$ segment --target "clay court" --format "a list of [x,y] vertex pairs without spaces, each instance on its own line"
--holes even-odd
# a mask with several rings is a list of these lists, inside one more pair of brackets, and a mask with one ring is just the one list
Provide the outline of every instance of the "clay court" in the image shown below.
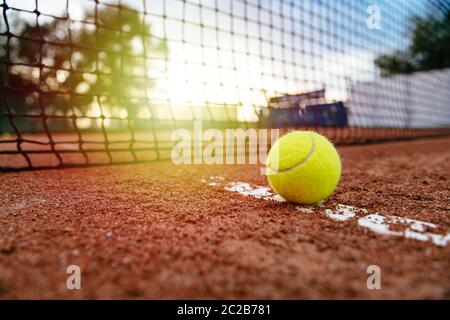
[[[271,194],[265,177],[260,174],[260,165],[175,165],[168,161],[139,164],[2,173],[0,177],[0,299],[22,299],[123,298],[127,299],[210,298],[241,299],[307,299],[319,298],[366,299],[378,298],[450,299],[450,249],[449,186],[450,176],[450,138],[437,138],[342,147],[338,147],[343,163],[343,175],[337,190],[327,201],[318,206],[304,207],[277,201]],[[389,225],[390,230],[402,235],[386,235],[364,226],[360,219],[371,214],[400,217],[433,224],[421,228],[409,220]],[[67,290],[67,265],[79,265],[82,271],[82,290]],[[382,273],[382,290],[369,290],[366,285],[368,265],[379,265]],[[418,231],[422,236],[405,237],[407,228]],[[347,211],[335,212],[338,205],[350,206]]]

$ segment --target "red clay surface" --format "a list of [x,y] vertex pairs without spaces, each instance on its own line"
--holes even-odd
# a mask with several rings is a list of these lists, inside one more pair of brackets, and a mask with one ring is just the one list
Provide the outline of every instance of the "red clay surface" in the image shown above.
[[[247,197],[205,184],[200,180],[219,175],[230,181],[243,181],[258,185],[267,185],[265,178],[259,174],[260,167],[255,165],[187,165],[177,166],[169,162],[73,169],[35,171],[0,174],[0,299],[57,298],[147,298],[151,299],[170,298],[283,298],[292,299],[315,298],[415,298],[450,299],[450,245],[442,247],[416,240],[379,235],[360,227],[355,220],[344,222],[332,221],[320,213],[302,214],[291,204],[273,202]],[[433,139],[338,148],[343,160],[343,177],[336,191],[326,203],[326,208],[341,203],[367,209],[382,214],[394,215],[435,223],[443,230],[450,231],[450,138]],[[67,290],[66,285],[66,267],[73,264],[79,265],[82,272],[82,290]],[[368,290],[366,267],[373,264],[379,265],[382,272],[382,290]]]

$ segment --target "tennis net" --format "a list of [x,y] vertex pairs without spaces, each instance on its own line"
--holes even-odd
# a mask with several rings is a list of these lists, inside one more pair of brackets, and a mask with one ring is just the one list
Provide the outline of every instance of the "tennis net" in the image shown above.
[[387,140],[443,135],[450,134],[450,68],[418,67],[408,53],[419,36],[428,38],[427,30],[416,27],[433,17],[435,24],[444,23],[449,19],[450,6],[448,1],[375,1],[375,5],[366,1],[298,0],[285,1],[273,0],[60,0],[3,0],[0,22],[0,171],[151,161],[169,159],[172,146],[171,132],[179,128],[193,129],[195,122],[201,121],[203,128],[237,128],[262,130],[268,128],[317,130],[338,144],[366,143]]

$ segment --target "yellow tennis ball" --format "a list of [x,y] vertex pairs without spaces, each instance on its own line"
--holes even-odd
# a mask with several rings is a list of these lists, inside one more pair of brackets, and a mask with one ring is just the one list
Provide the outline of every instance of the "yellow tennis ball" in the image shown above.
[[268,178],[270,184],[275,191],[286,200],[291,202],[305,204],[313,204],[325,199],[333,192],[339,181],[341,173],[341,163],[339,155],[331,142],[321,135],[317,133],[308,131],[294,131],[283,136],[274,143],[268,155],[266,163],[266,171]]

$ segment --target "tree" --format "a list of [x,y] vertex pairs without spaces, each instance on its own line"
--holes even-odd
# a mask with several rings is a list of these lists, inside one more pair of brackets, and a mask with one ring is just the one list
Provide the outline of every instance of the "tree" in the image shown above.
[[416,16],[412,17],[410,30],[411,44],[406,50],[400,50],[393,53],[379,56],[374,63],[380,68],[382,75],[390,75],[408,73],[412,72],[446,68],[450,67],[450,8],[445,13],[440,16],[430,15],[423,17]]
[[2,92],[9,95],[9,107],[15,113],[44,113],[48,115],[56,114],[66,116],[85,113],[92,104],[100,105],[103,111],[112,109],[116,107],[127,111],[128,116],[143,105],[149,90],[155,84],[148,76],[154,57],[164,57],[167,51],[166,42],[152,37],[150,25],[143,19],[143,15],[130,7],[122,5],[118,7],[104,7],[86,13],[83,22],[73,22],[54,19],[51,23],[36,25],[31,22],[23,23],[20,34],[14,34],[8,44],[4,36],[0,48],[0,76],[4,85]]

